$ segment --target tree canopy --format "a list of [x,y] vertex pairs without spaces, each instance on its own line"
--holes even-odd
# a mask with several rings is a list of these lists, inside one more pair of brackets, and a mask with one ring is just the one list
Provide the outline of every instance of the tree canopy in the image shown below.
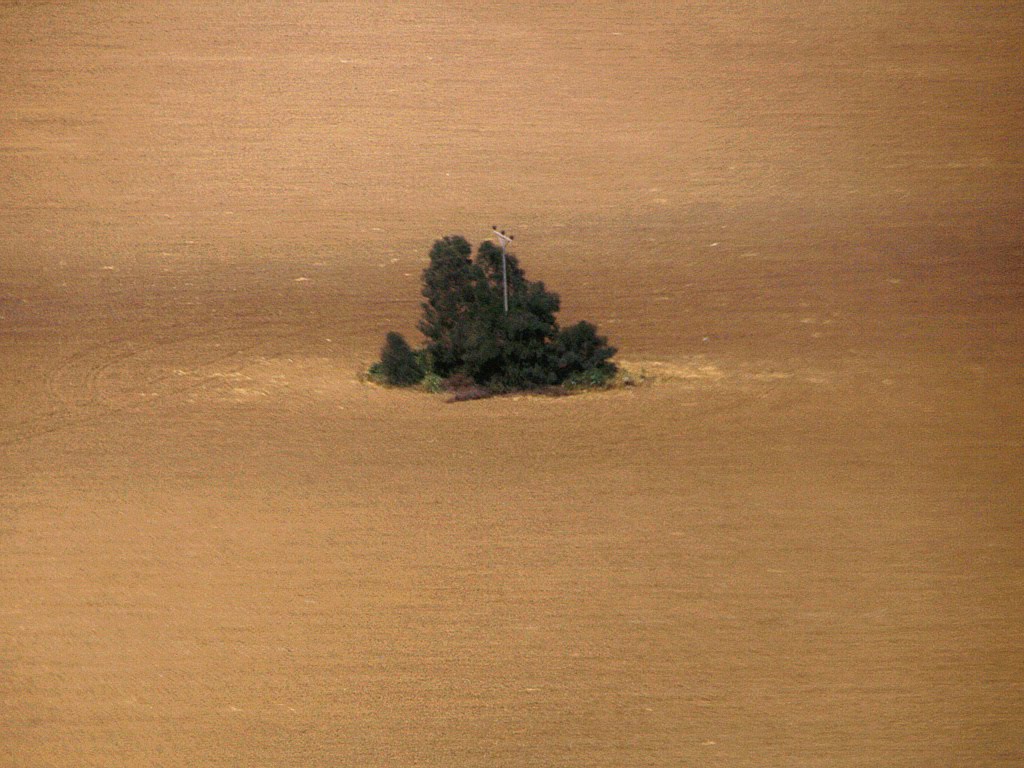
[[[427,373],[443,379],[469,380],[491,392],[535,389],[560,385],[600,385],[612,377],[617,367],[610,361],[616,350],[598,333],[595,325],[584,321],[560,330],[556,317],[561,305],[559,295],[546,289],[543,282],[529,281],[517,257],[489,241],[481,243],[474,257],[470,243],[460,235],[450,235],[435,241],[430,251],[430,261],[422,276],[423,314],[418,326],[427,342],[419,353],[414,353],[399,333],[390,333],[375,372],[387,383],[400,386],[419,382]],[[505,280],[508,292],[508,307],[505,311]]]

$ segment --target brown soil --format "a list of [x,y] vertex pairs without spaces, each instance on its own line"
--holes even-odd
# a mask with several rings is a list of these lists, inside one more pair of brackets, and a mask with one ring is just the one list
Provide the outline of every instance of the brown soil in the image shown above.
[[[1024,759],[1024,525],[1024,275],[1021,236],[1024,12],[1018,2],[669,3],[542,2],[181,3],[3,3],[0,66],[0,766],[1019,766]],[[414,337],[420,273],[432,238],[457,231],[477,242],[494,222],[513,230],[528,272],[563,294],[563,321],[591,318],[651,380],[642,387],[566,398],[502,398],[448,405],[441,396],[383,390],[357,380],[391,328]]]

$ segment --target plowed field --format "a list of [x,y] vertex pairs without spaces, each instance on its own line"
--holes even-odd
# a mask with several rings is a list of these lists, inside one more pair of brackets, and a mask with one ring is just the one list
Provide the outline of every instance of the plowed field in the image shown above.
[[[49,766],[1017,766],[1024,762],[1024,245],[1022,241],[1024,14],[1018,2],[586,2],[181,2],[0,3],[0,766]],[[509,397],[449,405],[438,395],[380,389],[359,380],[391,329],[416,339],[420,274],[433,238],[457,232],[478,243],[495,223],[512,231],[527,274],[562,294],[562,321],[594,320],[642,386],[563,398]]]

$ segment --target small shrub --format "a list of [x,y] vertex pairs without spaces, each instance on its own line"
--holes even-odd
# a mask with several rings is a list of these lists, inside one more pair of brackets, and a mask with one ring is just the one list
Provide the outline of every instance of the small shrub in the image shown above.
[[608,345],[606,338],[598,335],[596,326],[586,321],[582,321],[560,331],[554,342],[554,354],[560,380],[571,386],[602,386],[615,375],[616,367],[610,360],[617,350]]
[[426,373],[422,381],[423,388],[428,392],[435,394],[445,391],[445,387],[444,380],[434,372],[431,371]]
[[386,337],[386,342],[381,352],[380,371],[386,383],[393,386],[410,386],[418,383],[424,378],[425,372],[416,354],[407,343],[402,335],[396,332],[389,332]]
[[593,368],[574,373],[567,377],[563,385],[569,389],[598,389],[610,386],[615,377],[615,369],[610,370],[603,368]]
[[371,364],[366,374],[366,380],[370,381],[376,384],[386,384],[387,382],[384,372],[382,362],[378,361]]

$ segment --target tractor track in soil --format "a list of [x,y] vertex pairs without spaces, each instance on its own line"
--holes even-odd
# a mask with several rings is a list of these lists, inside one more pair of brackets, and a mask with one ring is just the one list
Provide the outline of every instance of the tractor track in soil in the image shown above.
[[[132,339],[115,339],[90,343],[57,361],[55,366],[39,373],[50,406],[46,411],[4,425],[0,446],[9,447],[46,435],[94,423],[123,411],[145,407],[202,389],[210,384],[212,374],[233,374],[239,372],[253,356],[279,354],[293,351],[292,341],[305,333],[299,323],[279,322],[238,324],[195,332],[184,324],[162,331],[158,337],[142,336]],[[188,368],[188,378],[175,373]],[[233,360],[238,364],[224,368],[224,363]]]

